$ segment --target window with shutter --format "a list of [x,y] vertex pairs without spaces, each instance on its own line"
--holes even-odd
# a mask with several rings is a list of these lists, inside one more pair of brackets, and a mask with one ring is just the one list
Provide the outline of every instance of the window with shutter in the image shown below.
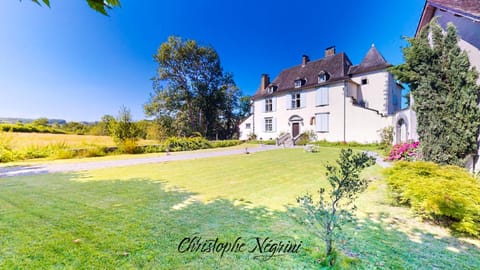
[[315,115],[316,117],[316,131],[319,132],[329,132],[329,113],[320,113]]
[[324,106],[329,105],[329,91],[328,87],[323,87],[316,90],[316,106]]

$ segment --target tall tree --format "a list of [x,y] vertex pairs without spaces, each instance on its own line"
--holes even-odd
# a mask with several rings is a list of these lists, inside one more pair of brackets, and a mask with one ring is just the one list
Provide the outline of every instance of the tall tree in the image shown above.
[[241,93],[234,83],[232,74],[224,72],[217,53],[211,46],[202,46],[193,40],[183,40],[179,37],[171,36],[166,42],[161,45],[154,59],[159,65],[157,77],[153,78],[154,91],[145,107],[146,116],[155,116],[162,126],[169,126],[177,135],[188,136],[195,132],[199,132],[207,138],[230,138],[235,133],[238,120],[237,110],[239,97]]
[[246,96],[242,96],[239,100],[239,114],[241,118],[245,118],[251,115],[251,101],[252,97],[247,95]]
[[[119,0],[86,0],[88,5],[93,9],[103,14],[108,16],[108,10],[112,9],[114,7],[120,7],[121,5]],[[41,1],[42,2],[49,7],[50,7],[50,0],[31,0],[34,2],[40,5],[41,5]]]
[[420,151],[423,159],[441,164],[454,164],[463,166],[469,154],[474,154],[477,150],[477,140],[480,122],[480,111],[478,107],[478,97],[480,89],[476,82],[478,75],[475,69],[471,68],[467,53],[459,48],[457,32],[453,24],[448,25],[445,33],[434,20],[422,30],[419,36],[415,38],[408,38],[409,46],[403,49],[405,63],[390,69],[400,80],[409,84],[414,101],[413,108],[416,112],[418,125],[417,130],[420,142]]

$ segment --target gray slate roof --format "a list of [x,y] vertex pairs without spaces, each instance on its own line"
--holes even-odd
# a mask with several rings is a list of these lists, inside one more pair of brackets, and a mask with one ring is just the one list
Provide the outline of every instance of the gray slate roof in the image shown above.
[[[264,89],[258,89],[253,98],[260,98],[271,95],[274,95],[278,93],[324,85],[350,78],[353,75],[384,69],[390,66],[374,46],[372,46],[360,64],[356,66],[353,66],[347,55],[343,52],[332,55],[315,61],[307,62],[306,65],[300,65],[285,69],[269,84],[277,87],[275,92],[272,94],[267,93],[268,86]],[[318,81],[318,75],[323,72],[328,73],[329,78],[326,82],[320,83]],[[295,88],[294,82],[299,79],[305,80],[305,82],[301,88]]]
[[378,51],[375,47],[376,46],[372,46],[360,64],[356,66],[352,66],[349,71],[349,74],[353,75],[370,72],[371,71],[387,68],[391,66]]

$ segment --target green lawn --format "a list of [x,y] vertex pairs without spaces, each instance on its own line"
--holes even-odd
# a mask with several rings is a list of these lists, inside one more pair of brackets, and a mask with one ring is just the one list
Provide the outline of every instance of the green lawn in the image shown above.
[[[328,161],[332,163],[340,151],[335,148],[321,148],[320,153],[304,153],[302,149],[286,149],[252,154],[106,169],[77,173],[46,175],[0,179],[0,268],[5,269],[199,269],[312,269],[317,267],[312,256],[322,244],[284,210],[287,204],[295,206],[295,197],[308,191],[312,192],[325,185],[323,164]],[[362,260],[361,269],[480,269],[480,249],[476,246],[452,237],[441,228],[423,224],[412,218],[406,209],[386,205],[385,185],[381,179],[378,167],[372,167],[365,174],[373,180],[369,189],[359,200],[363,227],[359,230],[347,229],[347,233],[355,237],[342,248],[346,253]],[[219,253],[178,252],[177,248],[182,239],[194,235],[207,239],[218,238],[220,242],[233,242],[238,236],[252,248],[256,237],[302,243],[299,253],[273,257],[265,262],[255,258],[260,252],[225,253],[222,258]]]

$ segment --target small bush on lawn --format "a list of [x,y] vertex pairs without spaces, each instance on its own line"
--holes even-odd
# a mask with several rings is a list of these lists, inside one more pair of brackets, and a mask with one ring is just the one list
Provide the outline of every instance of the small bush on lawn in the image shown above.
[[416,160],[417,156],[417,149],[419,144],[418,140],[417,142],[407,143],[403,143],[394,145],[390,152],[388,158],[386,159],[392,161],[395,160],[404,160],[409,161]]
[[468,173],[465,169],[455,166],[442,166],[429,162],[409,162],[401,161],[385,171],[387,177],[386,180],[389,186],[389,190],[394,200],[401,204],[411,206],[415,212],[425,218],[430,219],[448,226],[455,231],[475,236],[480,236],[480,182]]
[[132,154],[141,153],[142,151],[141,147],[139,147],[137,143],[136,138],[127,138],[129,139],[125,139],[117,143],[118,145],[118,152],[123,153]]

